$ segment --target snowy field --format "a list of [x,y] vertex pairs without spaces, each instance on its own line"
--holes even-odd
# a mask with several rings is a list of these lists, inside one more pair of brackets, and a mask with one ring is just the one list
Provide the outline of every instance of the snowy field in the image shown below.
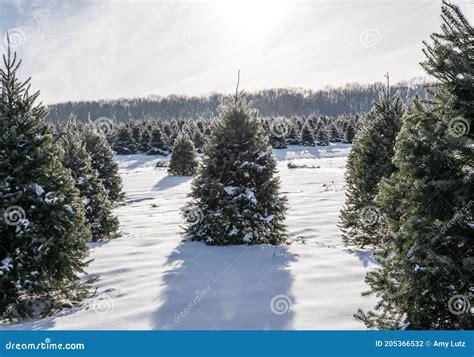
[[[121,225],[122,236],[116,240],[95,245],[91,252],[93,260],[88,269],[90,276],[100,276],[95,297],[80,306],[47,319],[0,327],[11,329],[361,329],[365,327],[353,319],[353,313],[360,307],[366,309],[374,306],[374,299],[360,297],[367,287],[363,281],[366,270],[374,267],[375,263],[366,251],[344,248],[337,225],[338,215],[344,199],[344,167],[350,146],[340,144],[313,148],[293,147],[283,150],[275,150],[282,186],[282,193],[288,197],[290,207],[287,220],[291,244],[279,247],[269,246],[246,246],[210,247],[198,242],[183,242],[180,234],[183,221],[180,212],[190,188],[191,177],[168,177],[165,168],[155,168],[157,157],[143,155],[117,156],[126,192],[126,204],[116,209]],[[289,160],[299,166],[306,165],[311,168],[287,169]]]

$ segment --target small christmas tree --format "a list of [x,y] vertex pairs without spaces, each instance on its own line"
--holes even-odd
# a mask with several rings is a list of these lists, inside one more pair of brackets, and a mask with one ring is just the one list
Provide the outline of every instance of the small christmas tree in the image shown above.
[[422,64],[428,73],[437,79],[436,92],[426,108],[421,102],[415,102],[415,108],[404,118],[403,126],[397,139],[394,161],[397,169],[390,178],[383,181],[377,201],[383,210],[385,217],[380,234],[380,244],[375,257],[382,267],[368,273],[366,279],[371,288],[367,294],[374,294],[380,299],[374,311],[360,312],[355,316],[371,328],[394,329],[474,329],[474,321],[470,307],[473,303],[474,241],[474,185],[472,144],[474,139],[473,127],[474,113],[474,93],[472,89],[474,73],[474,48],[472,44],[474,30],[457,7],[444,2],[442,9],[442,33],[432,35],[433,43],[426,46],[425,53],[428,59]]
[[329,140],[332,142],[340,142],[339,133],[335,124],[334,123],[330,123],[329,126]]
[[87,280],[79,280],[86,265],[85,259],[88,253],[87,243],[91,238],[91,233],[84,214],[84,208],[69,171],[61,163],[61,150],[54,142],[50,126],[45,124],[46,109],[40,104],[34,104],[40,93],[29,95],[29,79],[22,84],[17,78],[17,71],[21,61],[17,60],[16,53],[12,55],[8,45],[8,53],[4,58],[4,68],[0,70],[0,127],[3,131],[0,140],[0,318],[12,318],[30,316],[34,313],[33,304],[39,303],[43,308],[39,313],[44,315],[65,305],[79,301],[87,295]]
[[269,124],[269,142],[273,149],[282,149],[287,148],[286,136],[291,130],[290,123],[282,118],[272,118]]
[[312,133],[311,127],[307,124],[309,123],[305,123],[302,128],[301,133],[301,145],[308,146],[314,146],[314,141],[315,143],[314,137]]
[[152,131],[151,133],[150,148],[148,152],[149,155],[167,155],[167,152],[165,151],[166,147],[165,143],[163,139],[163,135],[161,130],[157,125]]
[[103,133],[97,130],[91,122],[86,124],[83,131],[85,147],[91,157],[92,166],[98,173],[99,177],[107,191],[109,200],[113,203],[119,203],[123,198],[124,194],[122,180],[119,171],[118,165],[114,158],[114,154],[107,141]]
[[113,148],[116,153],[120,155],[125,155],[136,154],[137,150],[135,142],[131,134],[131,130],[128,126],[124,126],[120,128],[119,127],[116,137],[115,141],[113,145]]
[[85,208],[85,213],[91,229],[93,241],[115,238],[117,234],[118,224],[118,219],[112,213],[112,205],[109,200],[107,192],[95,169],[93,168],[90,155],[87,151],[79,133],[78,123],[74,120],[70,120],[67,124],[60,140],[61,145],[64,151],[63,160],[65,167],[71,170],[72,176],[76,186],[79,189],[81,198]]
[[205,142],[205,140],[204,136],[199,128],[196,128],[196,129],[193,134],[192,139],[194,145],[196,149],[200,152]]
[[318,146],[325,146],[329,145],[329,138],[327,132],[323,126],[317,133],[315,141]]
[[147,129],[149,128],[144,128],[142,132],[141,133],[139,148],[141,151],[146,153],[147,152],[150,150],[150,146],[151,136],[150,130]]
[[352,143],[354,139],[355,135],[355,130],[354,126],[351,122],[347,124],[344,131],[344,137],[343,142],[346,143]]
[[196,152],[195,148],[192,142],[187,135],[179,135],[174,144],[172,151],[170,163],[168,168],[168,172],[170,175],[181,176],[191,176],[195,174],[196,169],[197,165]]
[[374,237],[381,214],[373,202],[377,194],[378,186],[381,179],[389,176],[395,169],[392,163],[395,139],[400,129],[403,111],[400,99],[397,95],[390,98],[388,91],[384,89],[381,93],[379,100],[368,115],[365,122],[354,143],[347,162],[346,181],[347,185],[345,207],[341,210],[340,225],[343,232],[343,241],[347,244],[356,245],[362,247],[375,243]]
[[286,241],[286,228],[284,224],[286,208],[286,200],[279,195],[279,180],[276,176],[276,164],[271,148],[263,131],[259,120],[254,113],[245,103],[240,94],[236,93],[235,97],[229,99],[222,112],[220,119],[214,123],[211,136],[204,146],[204,159],[197,176],[193,182],[191,196],[193,200],[187,206],[184,212],[187,219],[186,236],[194,240],[203,241],[211,245],[252,244],[280,244]]

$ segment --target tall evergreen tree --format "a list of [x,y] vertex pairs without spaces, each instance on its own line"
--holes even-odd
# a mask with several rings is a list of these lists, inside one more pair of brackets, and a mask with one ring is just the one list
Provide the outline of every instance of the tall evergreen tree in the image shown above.
[[68,303],[76,302],[87,295],[87,282],[79,280],[86,265],[85,259],[88,253],[87,243],[92,236],[86,221],[82,204],[69,171],[62,165],[60,148],[53,142],[53,135],[50,128],[43,120],[47,110],[40,104],[35,104],[39,92],[29,95],[29,79],[22,83],[17,79],[17,70],[21,63],[9,48],[4,60],[4,67],[0,71],[0,126],[2,134],[0,140],[0,317],[9,318],[31,316],[33,312],[32,303],[41,302],[44,307],[41,314],[45,314]]
[[252,244],[280,244],[286,241],[286,228],[284,224],[287,200],[279,195],[279,180],[276,176],[276,162],[260,123],[256,115],[245,103],[240,94],[236,93],[235,97],[229,99],[222,111],[220,119],[214,122],[211,136],[204,146],[204,159],[197,176],[193,182],[191,196],[193,200],[185,207],[185,216],[187,220],[186,236],[194,240],[203,241],[211,245]]
[[197,165],[196,152],[195,148],[192,142],[187,135],[179,135],[176,140],[172,150],[171,158],[170,163],[168,168],[168,172],[170,175],[183,176],[191,176],[195,174],[196,169]]
[[105,137],[102,132],[98,131],[91,122],[90,122],[85,125],[83,134],[84,136],[85,147],[91,157],[91,162],[93,167],[98,173],[99,177],[107,191],[109,200],[114,204],[120,202],[123,198],[124,194],[123,189],[122,179],[119,173],[118,165],[114,158],[114,154]]
[[383,182],[377,200],[386,215],[381,232],[381,244],[375,255],[382,268],[368,273],[366,279],[371,288],[368,294],[375,294],[380,300],[374,311],[360,312],[355,316],[369,327],[388,329],[474,329],[474,320],[469,308],[473,303],[474,259],[474,156],[472,150],[474,139],[473,127],[474,109],[474,49],[473,45],[474,30],[457,7],[445,2],[442,8],[442,20],[441,33],[432,35],[432,44],[425,44],[426,61],[421,64],[438,82],[434,97],[426,106],[418,101],[412,112],[404,118],[403,126],[396,143],[395,162],[397,169],[391,177]]
[[71,170],[72,176],[76,186],[79,189],[81,198],[85,208],[85,213],[92,232],[92,240],[95,241],[106,239],[115,238],[117,234],[118,224],[118,220],[112,213],[112,205],[109,200],[107,192],[95,169],[93,168],[90,156],[80,135],[78,125],[76,121],[70,120],[67,124],[60,140],[61,145],[64,151],[63,160],[65,167]]
[[398,95],[390,97],[388,91],[384,89],[380,96],[379,102],[375,104],[372,110],[367,116],[365,123],[355,139],[347,161],[346,180],[347,185],[345,207],[341,210],[340,225],[343,232],[343,241],[347,244],[356,245],[362,247],[376,243],[374,236],[381,213],[375,205],[374,200],[378,190],[378,185],[381,179],[389,176],[395,169],[392,161],[395,139],[400,129],[403,110]]

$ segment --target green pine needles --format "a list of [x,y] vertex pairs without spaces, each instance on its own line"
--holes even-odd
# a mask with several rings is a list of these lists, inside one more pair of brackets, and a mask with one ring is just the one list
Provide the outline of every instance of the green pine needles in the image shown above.
[[42,315],[68,304],[79,301],[87,295],[87,281],[81,281],[80,276],[85,268],[88,251],[87,242],[91,241],[91,231],[87,223],[83,204],[69,170],[63,166],[61,149],[53,141],[53,134],[43,119],[47,110],[40,104],[35,104],[39,93],[29,94],[29,80],[23,83],[19,81],[16,74],[21,63],[8,47],[8,53],[3,57],[4,67],[0,71],[0,126],[2,134],[0,138],[0,302],[0,317],[5,319],[32,316],[34,312]]
[[386,89],[380,93],[380,98],[366,118],[356,137],[347,161],[346,178],[347,185],[345,207],[341,210],[340,221],[340,226],[342,230],[344,243],[348,245],[355,245],[360,247],[371,246],[377,244],[377,224],[381,217],[381,213],[374,202],[380,180],[391,175],[395,168],[392,162],[394,151],[394,142],[400,128],[403,109],[398,95],[391,97]]
[[469,307],[473,305],[474,287],[474,185],[473,125],[474,111],[474,49],[473,44],[474,30],[457,7],[444,2],[442,10],[442,20],[441,33],[432,35],[432,44],[426,44],[424,52],[428,58],[422,65],[437,81],[433,99],[425,104],[417,100],[413,109],[404,118],[401,131],[396,141],[394,161],[396,171],[388,178],[383,180],[376,200],[384,213],[384,219],[380,226],[375,257],[381,268],[367,273],[366,281],[370,286],[369,294],[373,294],[380,299],[374,311],[359,311],[355,317],[371,328],[390,329],[474,329],[474,319]]
[[168,169],[168,174],[176,176],[191,176],[195,174],[197,165],[196,151],[193,143],[187,135],[179,135],[175,141],[172,151],[170,163]]
[[280,196],[279,190],[280,184],[279,179],[276,175],[276,162],[266,136],[263,132],[261,124],[254,111],[247,106],[241,94],[236,93],[235,97],[229,99],[223,109],[219,119],[214,122],[211,134],[203,149],[203,161],[192,184],[191,201],[184,209],[186,221],[186,236],[193,240],[203,241],[211,245],[260,244],[282,244],[287,240],[286,227],[284,223],[286,210],[286,199]]

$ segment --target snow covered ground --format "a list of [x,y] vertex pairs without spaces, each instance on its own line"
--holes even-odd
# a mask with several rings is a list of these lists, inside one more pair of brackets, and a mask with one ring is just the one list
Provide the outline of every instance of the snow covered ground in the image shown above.
[[[275,151],[282,183],[282,193],[288,197],[290,208],[287,219],[291,244],[283,247],[257,246],[210,247],[198,242],[183,242],[180,234],[183,221],[180,212],[190,188],[191,177],[167,177],[166,168],[155,168],[157,158],[144,155],[119,156],[118,159],[126,190],[126,205],[115,209],[121,223],[122,236],[116,240],[94,245],[91,254],[94,260],[88,268],[89,275],[100,276],[95,297],[80,306],[50,318],[0,327],[10,329],[361,329],[365,327],[353,319],[352,314],[360,307],[367,309],[374,305],[374,299],[361,297],[360,293],[367,288],[363,281],[366,270],[377,266],[367,251],[344,248],[337,225],[338,215],[344,199],[344,166],[350,146],[340,144],[313,148],[294,147]],[[313,168],[287,169],[289,160],[299,166],[306,165]]]

